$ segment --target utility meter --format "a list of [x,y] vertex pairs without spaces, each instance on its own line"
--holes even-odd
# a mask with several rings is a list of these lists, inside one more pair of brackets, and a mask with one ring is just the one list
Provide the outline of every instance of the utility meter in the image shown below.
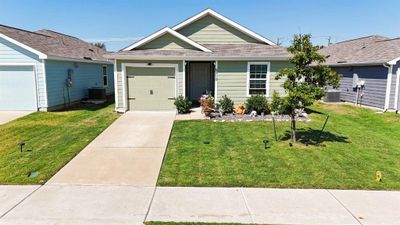
[[72,82],[73,84],[72,80],[73,74],[73,69],[68,69],[67,73],[66,86],[68,87],[72,87]]

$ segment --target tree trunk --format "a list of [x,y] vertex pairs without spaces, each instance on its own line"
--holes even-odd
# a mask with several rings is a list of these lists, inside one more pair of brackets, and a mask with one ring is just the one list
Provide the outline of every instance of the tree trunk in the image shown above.
[[292,142],[296,142],[296,119],[295,114],[291,114],[291,140]]

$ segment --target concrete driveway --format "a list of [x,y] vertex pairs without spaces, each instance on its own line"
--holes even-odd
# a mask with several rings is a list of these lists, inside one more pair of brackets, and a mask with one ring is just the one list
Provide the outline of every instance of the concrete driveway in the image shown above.
[[11,121],[27,115],[33,112],[31,111],[0,111],[0,125],[7,123]]
[[[155,188],[156,183],[175,116],[175,112],[129,112],[123,115],[100,135],[69,163],[44,185],[37,190],[23,201],[12,207],[8,206],[4,209],[7,213],[0,217],[0,224],[91,224],[141,224],[145,219]],[[9,208],[13,209],[7,212]]]
[[47,184],[72,184],[87,185],[92,184],[96,185],[100,184],[115,185],[127,185],[145,187],[154,187],[156,183],[164,154],[172,127],[175,114],[174,112],[128,112],[120,118],[91,143],[77,156],[51,179]]

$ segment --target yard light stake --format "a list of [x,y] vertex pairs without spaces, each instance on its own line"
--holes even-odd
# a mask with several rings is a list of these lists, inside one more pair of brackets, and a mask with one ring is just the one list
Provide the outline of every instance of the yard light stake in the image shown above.
[[328,120],[330,116],[330,113],[328,113],[328,114],[322,128],[320,132],[317,140],[317,144],[319,144],[320,140],[321,137],[326,125]]
[[264,140],[263,141],[265,149],[266,149],[270,146],[268,146],[269,141],[266,139]]
[[273,115],[272,117],[274,130],[275,140],[278,141],[276,129],[275,119]]
[[20,148],[20,152],[23,152],[23,147],[25,144],[25,142],[23,141],[21,141],[17,144]]

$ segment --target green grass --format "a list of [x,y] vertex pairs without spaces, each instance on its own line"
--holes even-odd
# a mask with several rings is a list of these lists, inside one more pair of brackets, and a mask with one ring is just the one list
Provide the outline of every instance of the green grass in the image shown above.
[[[62,112],[37,112],[0,126],[0,184],[36,184],[45,182],[51,177],[77,154],[117,118],[118,114],[113,112],[114,105],[88,105],[73,110]],[[25,149],[30,151],[20,152],[17,143],[22,140],[26,142]],[[28,178],[28,174],[33,171],[39,171],[39,176],[32,178]]]
[[[290,130],[290,124],[286,122],[277,122],[278,134],[282,140],[278,142],[274,142],[273,126],[271,122],[234,122],[190,121],[175,121],[173,130],[158,183],[161,186],[227,186],[299,188],[371,189],[400,189],[400,116],[393,113],[378,114],[373,111],[348,105],[330,105],[318,104],[310,108],[312,122],[298,122],[298,135],[299,141],[290,148],[286,133]],[[332,112],[319,146],[315,144],[318,133],[322,126],[328,112]],[[375,174],[378,169],[383,172],[383,181],[379,183],[375,181]],[[270,148],[265,151],[263,141],[266,137],[270,142]],[[203,144],[207,140],[211,144]]]

